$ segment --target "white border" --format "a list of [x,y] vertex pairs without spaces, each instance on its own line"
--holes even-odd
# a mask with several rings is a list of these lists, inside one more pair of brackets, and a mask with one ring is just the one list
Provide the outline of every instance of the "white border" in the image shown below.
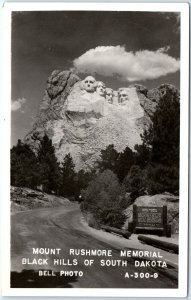
[[[187,249],[188,245],[188,112],[189,114],[188,100],[189,84],[188,86],[189,72],[189,5],[186,3],[78,3],[38,3],[4,3],[2,10],[4,19],[3,22],[3,75],[4,79],[3,84],[4,89],[2,95],[3,102],[7,105],[1,105],[0,119],[1,131],[1,137],[4,142],[4,146],[0,156],[1,156],[3,167],[1,178],[2,209],[1,218],[3,230],[3,251],[1,259],[2,267],[2,276],[3,282],[2,295],[11,296],[80,296],[123,297],[154,297],[159,294],[162,297],[186,297],[187,293],[187,257],[188,253]],[[31,10],[45,11],[62,10],[85,10],[127,11],[172,11],[181,13],[181,57],[180,61],[181,65],[181,109],[180,152],[180,212],[179,269],[179,285],[178,289],[133,289],[91,288],[87,289],[81,288],[67,289],[69,288],[57,289],[18,289],[10,288],[10,200],[10,194],[9,190],[10,184],[10,154],[10,128],[11,74],[11,11],[29,11]]]

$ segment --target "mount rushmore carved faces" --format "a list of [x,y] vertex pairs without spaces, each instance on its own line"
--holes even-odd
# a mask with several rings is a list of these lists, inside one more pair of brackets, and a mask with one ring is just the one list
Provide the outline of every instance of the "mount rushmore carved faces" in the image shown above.
[[94,92],[100,96],[106,98],[106,99],[110,104],[114,104],[114,98],[116,101],[115,105],[118,104],[124,104],[128,102],[129,101],[128,92],[126,88],[119,88],[118,92],[110,88],[106,88],[104,82],[100,81],[96,81],[96,79],[92,76],[88,75],[82,82],[82,89],[89,93],[94,93]]
[[102,81],[98,81],[96,84],[96,93],[103,97],[105,97],[105,91],[106,87],[104,83]]
[[119,89],[118,96],[119,94],[119,103],[122,104],[128,101],[129,100],[128,95],[128,93],[126,89],[125,88],[123,89]]
[[83,87],[86,91],[91,93],[95,91],[95,87],[96,81],[94,77],[92,76],[88,76],[84,79],[83,83]]
[[113,103],[113,97],[114,93],[112,89],[110,88],[106,88],[105,93],[106,91],[106,99],[109,103]]

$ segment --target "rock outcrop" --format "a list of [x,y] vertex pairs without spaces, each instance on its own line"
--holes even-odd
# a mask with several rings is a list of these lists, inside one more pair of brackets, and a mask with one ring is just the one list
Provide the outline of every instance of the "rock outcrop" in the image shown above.
[[56,207],[62,205],[72,205],[72,203],[67,199],[62,197],[58,197],[54,195],[50,195],[43,192],[24,187],[14,187],[12,186],[10,191],[11,195],[11,212],[14,213],[21,211],[39,208],[54,207]]
[[[153,114],[156,108],[158,102],[163,92],[171,86],[166,85],[149,91],[145,87],[138,85],[133,85],[127,88],[124,88],[126,95],[123,101],[118,101],[118,93],[113,90],[113,100],[107,100],[103,95],[103,91],[106,85],[101,86],[100,83],[96,90],[96,82],[94,78],[90,76],[87,77],[87,82],[80,79],[76,74],[71,71],[61,71],[57,70],[52,72],[51,76],[47,79],[47,86],[44,97],[41,103],[39,113],[37,117],[32,130],[25,138],[25,142],[29,144],[35,152],[43,136],[47,134],[52,141],[55,149],[58,160],[61,162],[66,154],[70,153],[75,164],[76,170],[85,169],[91,169],[99,157],[100,151],[105,148],[110,144],[114,144],[117,151],[123,151],[128,146],[133,150],[135,145],[141,143],[141,135],[151,122],[150,118]],[[90,80],[90,88],[88,85]]]

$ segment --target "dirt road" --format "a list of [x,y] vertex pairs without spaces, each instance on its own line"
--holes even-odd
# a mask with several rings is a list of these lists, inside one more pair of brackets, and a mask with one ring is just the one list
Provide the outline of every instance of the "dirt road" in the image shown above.
[[[22,212],[13,215],[11,225],[12,230],[11,241],[11,287],[36,288],[66,288],[70,287],[87,288],[177,288],[177,281],[170,278],[158,269],[151,267],[136,267],[134,258],[121,258],[119,254],[121,252],[115,246],[112,241],[112,235],[110,240],[104,241],[97,236],[92,235],[87,226],[84,226],[81,220],[82,216],[78,204],[68,204],[68,206],[64,206],[53,208],[45,208]],[[70,249],[84,249],[89,250],[93,249],[106,250],[111,250],[112,257],[99,256],[76,256],[70,255]],[[115,263],[120,260],[126,261],[127,266],[101,266],[100,260],[111,260]],[[56,255],[50,254],[34,254],[32,249],[39,249],[43,252],[45,248],[48,249],[60,249]],[[85,259],[94,260],[92,266],[85,266],[84,261]],[[156,273],[158,273],[158,279],[154,278]],[[144,274],[143,278],[140,278],[140,273]],[[144,277],[149,275],[149,279]],[[39,264],[43,261],[44,265]]]

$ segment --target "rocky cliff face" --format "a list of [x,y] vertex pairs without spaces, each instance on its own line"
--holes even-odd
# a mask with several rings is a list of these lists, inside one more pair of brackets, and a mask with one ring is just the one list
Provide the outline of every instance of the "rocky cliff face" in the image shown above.
[[167,89],[176,89],[172,86],[168,85],[163,85],[156,89],[148,90],[144,87],[139,85],[133,85],[127,88],[120,89],[119,92],[113,91],[110,100],[105,93],[105,87],[103,83],[97,83],[93,77],[89,76],[87,80],[81,80],[77,75],[70,71],[64,71],[54,70],[47,81],[47,86],[44,97],[41,103],[39,113],[33,126],[32,130],[25,138],[25,142],[29,144],[34,151],[37,149],[41,139],[46,134],[51,138],[56,151],[57,158],[61,162],[66,154],[70,153],[76,166],[76,170],[85,169],[91,169],[94,164],[99,157],[100,150],[105,148],[110,144],[114,144],[117,151],[123,151],[127,145],[133,150],[135,145],[141,143],[140,135],[143,131],[151,122],[150,118],[153,114],[160,98]]

